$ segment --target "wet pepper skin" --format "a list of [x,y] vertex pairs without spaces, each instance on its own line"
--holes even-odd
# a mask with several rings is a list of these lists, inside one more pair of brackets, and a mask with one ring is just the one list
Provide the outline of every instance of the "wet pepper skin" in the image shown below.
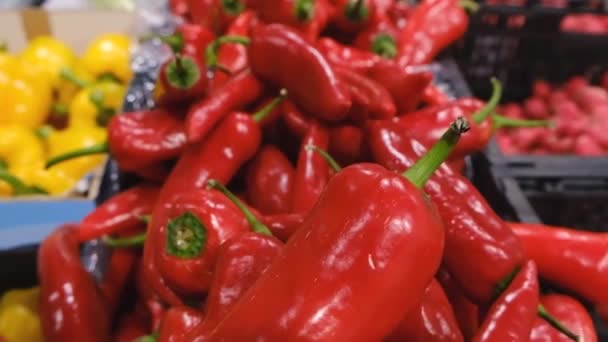
[[[556,294],[541,296],[541,303],[549,313],[574,333],[579,336],[579,342],[597,342],[598,338],[595,329],[594,323],[587,310],[582,304],[573,298],[564,295]],[[572,340],[558,331],[542,319],[537,318],[530,337],[530,342],[567,342]]]
[[289,92],[289,96],[302,108],[313,116],[329,121],[338,121],[344,119],[351,105],[351,99],[347,88],[341,84],[329,64],[317,49],[304,40],[296,31],[284,25],[278,24],[272,24],[267,26],[259,26],[252,32],[250,44],[248,48],[248,57],[253,73],[261,79],[278,86],[286,88]]
[[[438,267],[443,249],[443,227],[434,209],[419,189],[403,177],[374,164],[359,164],[345,168],[330,180],[323,194],[303,224],[287,243],[282,253],[227,315],[210,337],[209,341],[235,341],[253,338],[280,341],[313,339],[317,341],[378,341],[389,334],[406,312],[415,308]],[[260,308],[264,308],[264,315],[260,315]]]
[[570,290],[594,303],[608,303],[608,269],[606,265],[608,254],[608,234],[587,232],[560,227],[547,226],[539,224],[509,223],[509,225],[522,242],[527,257],[535,261],[538,266],[539,274],[544,278],[562,287]]
[[[517,237],[507,225],[491,208],[484,198],[465,177],[454,172],[444,163],[433,175],[423,188],[437,207],[446,229],[446,241],[443,260],[445,266],[469,298],[480,304],[489,303],[498,284],[507,277],[523,263],[524,257],[523,249]],[[374,159],[380,164],[391,170],[400,172],[411,166],[427,150],[423,145],[403,132],[403,127],[396,123],[376,121],[369,122],[368,129],[370,145]]]
[[295,170],[285,155],[278,148],[268,145],[261,148],[251,165],[248,172],[247,179],[247,196],[248,202],[260,212],[266,215],[279,214],[288,212],[290,201],[291,188],[293,181]]
[[537,315],[537,308],[539,304],[539,289],[536,266],[533,261],[528,261],[500,297],[499,296],[490,309],[482,325],[473,340],[473,342],[516,341],[526,341],[528,340]]

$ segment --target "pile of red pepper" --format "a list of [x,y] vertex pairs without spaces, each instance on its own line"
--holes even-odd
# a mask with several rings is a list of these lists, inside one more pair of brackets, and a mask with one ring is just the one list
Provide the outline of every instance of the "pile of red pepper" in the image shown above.
[[[498,341],[543,340],[550,336],[592,341],[596,336],[587,313],[574,298],[559,296],[539,297],[538,274],[595,303],[608,303],[605,290],[608,274],[602,264],[608,236],[506,223],[497,216],[473,185],[450,165],[461,169],[464,156],[482,149],[498,126],[547,124],[510,120],[493,112],[502,91],[499,83],[493,79],[494,93],[487,103],[474,98],[450,99],[431,83],[432,76],[423,67],[467,29],[467,15],[457,0],[425,0],[412,10],[400,2],[373,0],[307,0],[213,1],[173,2],[174,10],[190,19],[173,36],[161,38],[177,53],[160,68],[157,109],[119,115],[111,119],[107,144],[85,151],[76,151],[51,162],[108,150],[123,170],[139,175],[141,183],[112,197],[78,224],[60,227],[42,243],[39,253],[42,323],[48,341],[130,341],[134,339],[168,341],[436,341]],[[104,279],[98,285],[79,263],[79,245],[99,238],[113,250]],[[120,299],[134,289],[137,294],[133,306]],[[576,282],[580,276],[594,281]],[[530,246],[548,246],[540,251]]]

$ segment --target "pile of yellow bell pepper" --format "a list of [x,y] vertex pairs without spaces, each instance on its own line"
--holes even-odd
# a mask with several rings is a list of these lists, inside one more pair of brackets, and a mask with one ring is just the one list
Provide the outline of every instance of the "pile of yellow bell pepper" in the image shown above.
[[110,118],[120,110],[127,85],[131,78],[130,59],[131,39],[123,34],[103,34],[93,39],[80,58],[64,42],[49,36],[43,36],[33,39],[24,50],[17,54],[12,54],[0,43],[0,138],[0,196],[35,194],[61,195],[72,189],[78,180],[102,163],[104,156],[85,156],[45,169],[44,165],[48,159],[63,153],[97,144],[106,141],[106,126]]
[[38,309],[39,290],[38,286],[30,289],[17,289],[6,292],[0,299],[0,340],[4,339],[7,342],[40,342],[44,341]]

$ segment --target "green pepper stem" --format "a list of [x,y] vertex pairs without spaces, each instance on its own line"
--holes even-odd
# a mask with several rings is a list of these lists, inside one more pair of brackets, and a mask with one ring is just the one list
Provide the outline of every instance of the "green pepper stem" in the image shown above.
[[405,171],[402,175],[419,188],[423,188],[425,183],[449,155],[459,140],[461,135],[470,129],[469,124],[464,117],[460,117],[455,120],[441,137],[426,154],[421,157],[412,167]]
[[537,315],[553,327],[566,336],[574,341],[579,342],[579,336],[574,333],[549,313],[547,311],[542,304],[539,304],[537,310]]
[[479,9],[479,4],[472,0],[459,0],[459,5],[464,9],[472,13],[476,13]]
[[136,235],[124,238],[114,238],[106,236],[102,238],[103,243],[111,247],[120,248],[142,246],[145,241],[146,237],[146,233],[145,232]]
[[501,98],[502,94],[502,86],[499,80],[493,77],[491,78],[492,90],[492,94],[490,98],[484,107],[472,115],[472,119],[474,124],[480,124],[493,113]]
[[104,73],[100,75],[97,79],[97,82],[110,82],[119,84],[122,82],[121,81],[117,76],[112,73],[111,73],[107,72],[109,73]]
[[106,107],[104,101],[105,96],[103,92],[99,90],[96,90],[91,92],[89,99],[94,106],[95,106],[97,110],[96,121],[98,125],[102,126],[106,126],[110,119],[116,114],[116,110],[114,108]]
[[515,119],[506,117],[495,113],[492,117],[494,129],[506,128],[523,127],[552,127],[554,123],[550,120],[535,120]]
[[491,302],[494,302],[508,287],[519,272],[521,267],[518,265],[504,278],[497,284],[493,292],[493,296],[492,297]]
[[250,44],[250,40],[247,36],[231,35],[225,35],[217,38],[208,45],[205,50],[205,63],[209,69],[213,69],[217,68],[218,64],[218,52],[221,45],[226,44],[237,44],[246,45]]
[[77,76],[73,70],[67,67],[65,67],[60,70],[60,77],[65,80],[70,82],[80,88],[83,88],[89,85],[91,83]]
[[141,42],[145,42],[154,39],[159,39],[163,43],[169,46],[169,47],[174,53],[181,52],[183,48],[184,44],[184,39],[181,33],[178,32],[168,35],[153,34],[145,35],[138,40]]
[[296,0],[295,4],[294,5],[295,16],[298,20],[302,22],[307,21],[311,19],[314,13],[314,0]]
[[396,57],[397,53],[397,48],[395,40],[391,35],[387,34],[378,34],[374,39],[372,43],[372,51],[376,54],[382,57],[389,59]]
[[53,103],[51,108],[53,113],[58,115],[63,116],[67,115],[69,110],[67,106],[64,104],[57,103]]
[[212,179],[207,182],[208,188],[214,189],[222,193],[240,209],[243,213],[251,227],[253,232],[265,235],[273,236],[272,235],[271,231],[262,223],[258,220],[244,203],[220,182],[216,180]]
[[166,225],[167,229],[166,238],[165,252],[173,256],[183,259],[191,259],[200,255],[206,247],[207,243],[207,227],[200,221],[198,217],[191,212],[187,211],[177,217],[170,219]]
[[109,153],[109,146],[107,142],[102,143],[98,144],[84,148],[67,152],[49,159],[46,164],[45,168],[49,168],[57,164],[73,159],[80,157],[98,154],[102,154]]
[[313,151],[319,154],[328,164],[333,171],[337,173],[337,172],[341,171],[342,168],[328,152],[314,145],[307,145],[306,144],[305,149],[309,151]]
[[46,139],[54,132],[54,128],[52,126],[48,125],[44,125],[36,129],[35,134],[41,139]]
[[350,0],[346,7],[344,11],[345,17],[354,22],[359,22],[365,19],[369,16],[369,11],[363,0]]
[[283,88],[279,90],[279,95],[275,98],[258,111],[252,115],[252,119],[256,122],[261,122],[265,118],[281,103],[287,98],[288,93],[287,89]]
[[245,6],[241,0],[223,0],[222,3],[223,11],[232,16],[234,16],[238,15],[244,10]]
[[14,195],[42,194],[48,194],[47,191],[37,186],[29,186],[22,182],[19,178],[5,170],[0,170],[0,180],[5,182],[11,186]]

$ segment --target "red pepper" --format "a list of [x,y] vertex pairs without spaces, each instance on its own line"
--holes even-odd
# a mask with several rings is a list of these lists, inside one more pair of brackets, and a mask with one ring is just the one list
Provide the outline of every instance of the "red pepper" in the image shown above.
[[[215,72],[210,83],[211,90],[219,89],[229,78],[229,74],[235,74],[242,71],[248,66],[246,45],[235,43],[229,44],[220,44],[217,51],[217,64],[219,70]],[[245,11],[238,16],[230,25],[225,33],[226,35],[231,36],[248,37],[250,28],[254,23],[256,18],[254,11]]]
[[107,310],[112,316],[115,313],[120,303],[121,296],[124,292],[127,283],[130,279],[131,273],[134,268],[137,257],[138,251],[133,249],[120,248],[112,250],[112,254],[108,268],[104,275],[103,281],[100,285],[100,289],[103,294]]
[[271,230],[272,234],[285,243],[289,239],[301,224],[304,220],[305,216],[301,214],[280,214],[278,215],[268,215],[261,218],[263,223]]
[[242,0],[189,0],[190,18],[193,23],[201,25],[210,29],[215,32],[223,32],[225,27],[229,25],[231,21],[243,11],[245,6]]
[[329,19],[331,9],[327,0],[252,0],[247,4],[256,11],[261,20],[267,23],[277,23],[289,26],[295,30],[310,42],[316,41],[320,33],[325,27]]
[[333,156],[343,165],[348,165],[356,162],[360,162],[367,158],[368,153],[363,130],[359,126],[345,124],[344,125],[334,126],[330,128],[329,135],[329,153]]
[[354,42],[353,41],[354,46],[362,50],[372,52],[379,56],[389,59],[394,59],[397,55],[397,44],[398,30],[388,18],[384,17],[379,17],[368,27],[363,31],[358,34]]
[[332,18],[332,23],[341,31],[349,33],[353,33],[359,31],[368,25],[375,14],[375,1],[371,0],[332,0],[333,4],[336,9],[336,13]]
[[150,328],[144,317],[138,311],[134,311],[125,314],[120,317],[117,330],[112,340],[118,342],[132,342],[138,338],[150,334]]
[[329,178],[330,172],[328,163],[318,154],[306,148],[309,144],[325,150],[328,148],[329,140],[329,134],[327,128],[317,122],[313,122],[310,127],[306,135],[302,141],[291,192],[291,197],[290,212],[295,213],[307,213],[314,206],[325,187]]
[[204,138],[214,127],[220,120],[234,110],[239,110],[257,99],[262,94],[263,86],[247,69],[232,78],[220,88],[208,97],[193,105],[188,112],[186,120],[186,134],[189,142],[196,142]]
[[172,307],[165,313],[164,318],[160,326],[158,336],[156,341],[161,342],[173,342],[186,341],[185,339],[189,332],[203,321],[203,313],[196,310],[185,306],[181,306],[177,307]]
[[[210,340],[247,340],[253,338],[277,341],[302,340],[331,341],[377,341],[389,334],[406,312],[415,308],[439,265],[443,248],[443,233],[442,224],[432,206],[420,190],[427,178],[449,152],[450,146],[466,126],[460,120],[433,152],[433,158],[428,157],[404,174],[407,178],[373,164],[360,164],[347,167],[331,178],[318,203],[288,242],[279,256],[244,295],[213,332]],[[263,306],[265,315],[258,314]]]
[[194,56],[183,55],[178,53],[173,56],[160,67],[159,78],[162,96],[159,101],[163,103],[176,103],[185,102],[196,99],[203,96],[207,92],[208,88],[207,70],[201,59]]
[[468,27],[469,19],[467,14],[461,5],[468,7],[475,3],[456,0],[424,0],[414,8],[407,24],[400,34],[399,39],[398,61],[401,66],[411,65],[430,64],[439,52],[463,36]]
[[317,42],[316,47],[320,51],[330,64],[349,68],[361,74],[365,75],[377,64],[381,61],[382,58],[370,52],[339,44],[331,38],[323,37]]
[[188,16],[189,12],[188,1],[186,0],[170,0],[169,2],[169,6],[171,13],[179,17],[186,19]]
[[[426,192],[438,208],[446,229],[446,242],[443,261],[446,268],[455,279],[469,298],[480,304],[490,303],[496,292],[500,292],[499,284],[509,281],[513,274],[524,261],[523,249],[517,237],[491,208],[484,198],[470,182],[463,176],[455,173],[443,164],[425,186]],[[369,122],[368,133],[369,145],[375,161],[391,170],[400,171],[412,165],[415,159],[424,153],[426,147],[403,132],[403,128],[399,124],[383,121]]]
[[448,298],[453,310],[461,333],[465,341],[470,341],[478,330],[479,326],[479,307],[473,303],[468,299],[450,274],[445,269],[441,268],[437,274],[437,277]]
[[214,33],[212,32],[206,27],[200,25],[188,23],[183,23],[178,26],[173,34],[161,36],[157,35],[152,35],[144,38],[144,40],[151,38],[157,38],[170,47],[173,52],[192,57],[198,62],[202,61],[206,55],[204,53],[207,46],[215,37]]
[[295,171],[287,157],[277,148],[273,146],[268,145],[261,148],[248,170],[246,186],[247,190],[247,198],[249,203],[258,210],[265,215],[286,213],[289,209],[291,189]]
[[292,102],[288,100],[283,102],[281,109],[283,120],[287,126],[291,133],[297,137],[301,138],[305,135],[308,130],[310,126],[310,118],[300,111],[300,109]]
[[480,329],[473,339],[474,342],[493,341],[528,341],[536,316],[539,303],[539,288],[536,267],[533,261],[528,261],[506,289],[491,307]]
[[411,3],[406,1],[390,1],[390,4],[386,6],[386,10],[384,11],[385,15],[389,17],[394,26],[400,30],[403,30],[409,22],[409,18],[414,10],[415,6]]
[[435,106],[447,104],[450,100],[447,94],[444,93],[436,84],[430,83],[424,90],[422,100],[427,106]]
[[426,288],[421,302],[418,307],[406,315],[389,337],[382,341],[418,341],[422,342],[431,341],[463,341],[463,337],[460,331],[452,308],[440,284],[434,278]]
[[76,231],[77,237],[79,241],[85,241],[128,230],[138,226],[142,224],[142,217],[146,215],[150,215],[159,193],[159,187],[145,184],[141,184],[119,193],[108,200],[98,207],[84,218]]
[[356,121],[364,121],[368,118],[379,119],[390,119],[396,115],[396,107],[391,95],[383,85],[356,72],[344,67],[336,66],[333,69],[340,82],[348,87],[352,101],[352,106],[349,112],[349,117]]
[[538,264],[539,273],[543,278],[553,282],[563,288],[568,289],[594,303],[608,303],[608,294],[605,290],[608,285],[608,270],[605,266],[605,258],[608,247],[608,234],[588,232],[560,227],[547,226],[539,224],[509,223],[510,227],[520,239],[527,257],[534,260]]
[[76,238],[76,226],[65,225],[52,232],[42,243],[38,252],[38,273],[40,284],[40,316],[45,339],[50,342],[75,340],[82,341],[110,341],[110,318],[103,300],[94,280],[83,267],[80,260],[79,242]]
[[280,87],[287,88],[292,99],[305,111],[325,120],[332,121],[337,121],[345,118],[351,105],[351,100],[346,86],[341,84],[330,66],[323,56],[311,45],[299,36],[292,28],[279,24],[272,24],[256,28],[252,34],[252,39],[248,51],[248,56],[252,71],[262,79]]
[[[557,294],[551,294],[540,297],[541,303],[549,313],[557,319],[574,333],[578,335],[580,342],[597,342],[597,336],[593,322],[586,308],[578,301],[568,296]],[[569,338],[561,334],[553,327],[541,319],[537,318],[530,336],[530,342],[570,342]]]

